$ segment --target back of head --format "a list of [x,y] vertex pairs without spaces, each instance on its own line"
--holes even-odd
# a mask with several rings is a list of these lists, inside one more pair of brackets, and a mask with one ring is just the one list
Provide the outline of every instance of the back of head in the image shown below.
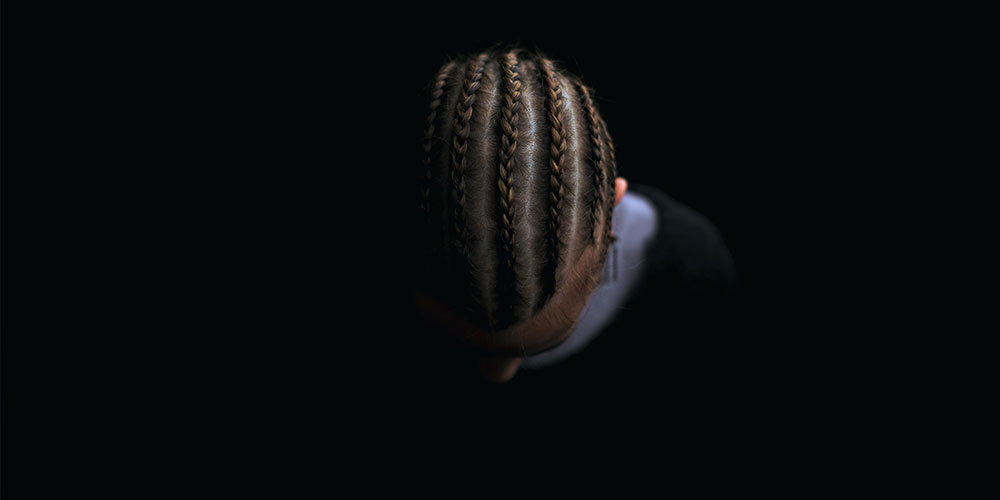
[[593,103],[593,91],[545,57],[516,50],[481,54],[448,62],[438,72],[431,85],[419,194],[421,262],[420,287],[486,333],[509,329],[538,315],[559,294],[572,289],[586,297],[597,285],[611,238],[611,222],[614,206],[616,169],[614,148],[605,123]]

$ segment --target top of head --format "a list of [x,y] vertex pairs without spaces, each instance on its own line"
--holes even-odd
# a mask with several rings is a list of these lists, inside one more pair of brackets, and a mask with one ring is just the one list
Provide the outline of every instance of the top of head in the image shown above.
[[[421,231],[423,270],[422,289],[442,301],[482,332],[504,332],[552,308],[546,304],[575,290],[583,303],[596,285],[607,254],[614,204],[615,154],[607,126],[595,108],[591,90],[543,56],[516,51],[504,51],[457,59],[442,66],[431,84],[420,184],[420,209],[425,226]],[[563,307],[560,317],[572,312]]]

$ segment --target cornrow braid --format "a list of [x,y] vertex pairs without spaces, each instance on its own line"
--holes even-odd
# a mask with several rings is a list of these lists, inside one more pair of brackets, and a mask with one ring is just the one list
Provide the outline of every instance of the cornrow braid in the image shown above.
[[453,207],[452,227],[453,231],[453,243],[457,256],[451,261],[458,271],[455,275],[472,292],[466,296],[474,303],[480,304],[479,295],[475,289],[470,260],[469,239],[466,234],[465,208],[466,200],[465,192],[466,188],[465,177],[466,157],[471,127],[471,118],[487,60],[487,54],[481,54],[467,65],[467,71],[456,108],[455,122],[453,127],[450,174],[452,191]]
[[578,85],[584,108],[586,112],[588,129],[592,152],[592,179],[593,183],[592,198],[592,208],[590,215],[592,241],[596,241],[598,232],[598,215],[600,211],[607,209],[606,202],[608,194],[606,188],[606,181],[603,177],[607,174],[605,165],[604,144],[601,129],[601,125],[588,88],[581,83]]
[[549,159],[550,173],[549,177],[550,225],[549,248],[550,265],[556,268],[560,255],[560,249],[564,244],[559,234],[561,210],[561,204],[564,197],[564,191],[562,171],[562,158],[566,150],[565,132],[562,115],[563,99],[560,81],[550,60],[541,58],[540,64],[545,85],[547,110],[551,137],[549,151]]
[[420,185],[421,195],[421,208],[425,212],[428,225],[430,221],[430,211],[431,186],[433,181],[432,158],[433,140],[438,109],[441,103],[441,99],[448,76],[454,67],[454,63],[449,63],[444,66],[435,79],[430,95],[429,113],[426,120],[427,124],[424,136],[424,150],[425,154],[424,165],[424,175]]
[[463,257],[467,256],[467,249],[462,236],[465,225],[464,221],[465,189],[464,175],[466,155],[470,130],[470,122],[476,97],[476,91],[479,89],[485,66],[487,56],[483,53],[475,61],[469,64],[459,100],[453,129],[452,160],[450,173],[453,191],[454,210],[453,227],[457,245],[462,248]]
[[[609,160],[606,176],[610,195],[608,202],[607,200],[609,213],[613,212],[616,192],[616,188],[615,184],[617,175],[617,168],[615,147],[606,123],[603,118],[600,118],[601,131],[602,138],[607,146]],[[605,229],[605,239],[610,242],[612,237],[612,220],[609,219]]]
[[503,65],[504,90],[500,124],[501,130],[501,144],[498,183],[501,217],[501,236],[504,260],[509,279],[511,293],[516,296],[516,287],[513,286],[515,269],[514,264],[515,259],[513,247],[514,243],[513,225],[514,213],[513,207],[514,199],[513,166],[518,145],[518,125],[522,83],[520,77],[519,62],[515,53],[511,52],[505,55]]

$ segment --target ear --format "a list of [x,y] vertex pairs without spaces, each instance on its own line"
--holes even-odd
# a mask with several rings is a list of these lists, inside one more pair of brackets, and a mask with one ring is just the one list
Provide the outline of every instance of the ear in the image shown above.
[[615,180],[615,207],[619,204],[623,198],[627,190],[628,183],[627,180],[622,177],[617,177]]

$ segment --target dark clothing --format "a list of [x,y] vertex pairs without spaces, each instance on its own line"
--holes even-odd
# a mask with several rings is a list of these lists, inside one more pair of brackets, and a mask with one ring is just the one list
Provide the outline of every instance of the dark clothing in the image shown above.
[[652,187],[632,184],[629,189],[646,197],[658,210],[659,221],[657,234],[649,247],[644,275],[611,325],[584,350],[556,365],[535,371],[523,370],[509,382],[512,386],[536,384],[596,384],[624,377],[632,381],[637,376],[659,378],[682,367],[695,370],[694,364],[713,365],[708,359],[695,360],[713,355],[710,347],[714,340],[732,333],[720,330],[731,325],[732,302],[737,284],[733,261],[718,231],[710,221],[690,208]]

